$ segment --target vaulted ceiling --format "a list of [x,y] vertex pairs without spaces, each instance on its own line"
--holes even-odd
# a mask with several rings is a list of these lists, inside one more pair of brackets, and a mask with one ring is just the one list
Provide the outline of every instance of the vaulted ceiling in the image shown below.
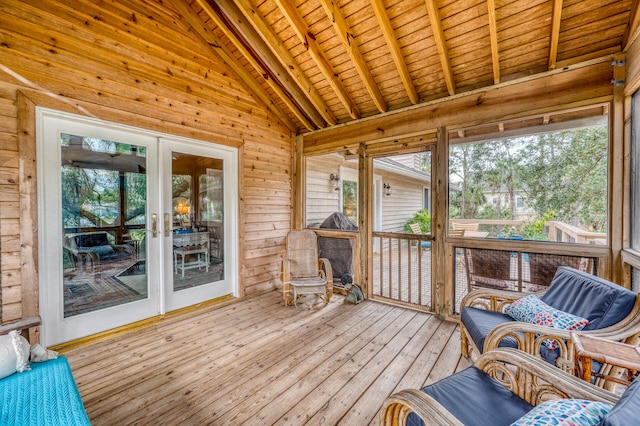
[[301,133],[463,93],[624,51],[638,25],[637,0],[186,0],[170,0],[171,4],[203,39],[235,69],[250,89],[295,133]]

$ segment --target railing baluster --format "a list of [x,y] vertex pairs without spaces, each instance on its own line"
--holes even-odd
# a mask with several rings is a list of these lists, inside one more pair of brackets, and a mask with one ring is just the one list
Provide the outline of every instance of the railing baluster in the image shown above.
[[423,282],[422,277],[422,262],[423,252],[420,241],[418,242],[417,253],[417,276],[418,286],[417,303],[421,305],[423,300],[422,291]]
[[401,241],[398,237],[398,239],[396,239],[398,247],[398,251],[397,274],[397,283],[398,283],[397,287],[398,293],[397,300],[402,301],[402,258]]
[[409,303],[413,303],[412,298],[413,298],[412,285],[413,272],[412,265],[412,261],[413,257],[411,251],[411,242],[407,240],[406,248],[407,246],[407,266],[408,270],[407,277],[407,300]]
[[384,241],[381,237],[377,237],[379,238],[379,272],[378,270],[379,278],[379,294],[382,295],[383,287],[383,279],[384,265],[383,261],[384,246],[383,248]]
[[392,260],[393,246],[392,239],[388,237],[389,248],[388,265],[387,263],[388,273],[388,297],[393,299],[392,285],[393,279],[392,272],[393,272],[391,267],[392,265]]

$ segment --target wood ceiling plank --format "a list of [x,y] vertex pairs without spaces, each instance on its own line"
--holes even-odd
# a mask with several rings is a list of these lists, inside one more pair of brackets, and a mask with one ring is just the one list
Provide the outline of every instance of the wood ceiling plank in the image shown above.
[[496,13],[495,0],[487,0],[488,6],[488,13],[490,36],[491,49],[492,63],[494,84],[500,84],[500,60],[499,56],[497,31]]
[[486,16],[488,12],[487,4],[487,0],[475,0],[475,4],[467,4],[467,2],[455,2],[456,8],[444,6],[439,9],[439,16],[441,16],[441,25],[448,38],[463,34],[471,28],[476,28],[489,25]]
[[455,95],[456,89],[452,71],[449,62],[449,58],[445,39],[437,7],[435,3],[436,0],[424,0],[427,7],[429,19],[437,48],[447,88],[450,95]]
[[595,52],[612,49],[616,52],[620,52],[621,46],[621,40],[617,43],[612,43],[610,39],[612,37],[624,30],[623,25],[616,27],[599,30],[599,37],[591,39],[589,44],[585,45],[583,41],[579,39],[574,39],[559,43],[558,56],[558,61],[580,56],[592,54]]
[[300,40],[305,46],[309,54],[325,76],[337,96],[340,100],[350,116],[354,119],[358,119],[361,117],[359,109],[351,99],[329,62],[316,42],[315,38],[308,30],[306,24],[294,6],[289,1],[274,0],[281,12],[285,17]]
[[384,112],[388,110],[386,102],[382,95],[378,86],[372,75],[368,66],[363,57],[356,39],[353,35],[344,18],[340,9],[333,0],[319,0],[332,24],[338,37],[342,43],[376,106],[380,112]]
[[[562,41],[559,44],[559,53],[561,50],[561,46],[569,43],[575,45],[581,44],[583,46],[588,47],[594,42],[608,42],[609,45],[619,45],[622,40],[621,32],[627,27],[628,23],[623,17],[619,16],[604,22],[591,22],[578,27],[565,27],[563,22],[563,30],[561,34]],[[605,39],[605,32],[607,35]]]
[[390,51],[393,61],[402,81],[405,90],[412,104],[417,104],[419,100],[417,92],[406,64],[392,27],[386,13],[385,7],[381,0],[371,0],[371,4],[385,41]]
[[[329,125],[333,125],[337,123],[336,118],[326,104],[315,88],[309,81],[289,50],[285,48],[269,26],[256,12],[252,7],[248,0],[237,0],[233,2],[258,34],[259,34],[263,41],[280,63],[284,69],[302,91],[307,98],[314,106],[322,117]],[[223,6],[227,6],[229,1],[218,1]]]
[[[534,13],[537,15],[535,11],[541,7],[545,7],[552,8],[548,0],[529,0],[525,1],[501,1],[500,5],[496,9],[496,15],[498,21],[511,17]],[[519,24],[523,24],[521,20]]]
[[[536,27],[526,30],[516,32],[511,30],[509,33],[503,32],[498,32],[498,40],[500,48],[501,56],[505,55],[509,51],[514,52],[522,49],[522,47],[527,45],[530,43],[536,43],[541,40],[544,40],[548,49],[549,41],[549,26],[545,26],[541,27]],[[511,53],[512,56],[517,53]]]
[[[544,0],[544,3],[527,5],[527,9],[516,9],[512,7],[503,6],[496,9],[496,19],[499,25],[500,31],[509,34],[520,34],[527,31],[531,28],[540,28],[538,27],[550,28],[549,17],[553,10],[553,5],[548,2],[548,0]],[[522,25],[525,21],[528,25]]]
[[601,29],[622,23],[626,25],[629,23],[630,11],[629,12],[628,2],[622,1],[617,1],[610,5],[605,5],[601,7],[595,7],[591,2],[585,2],[578,4],[568,5],[566,1],[563,8],[562,35],[565,31],[576,30],[582,28],[584,29],[583,34],[586,37],[593,35],[587,31],[588,26],[597,26]]

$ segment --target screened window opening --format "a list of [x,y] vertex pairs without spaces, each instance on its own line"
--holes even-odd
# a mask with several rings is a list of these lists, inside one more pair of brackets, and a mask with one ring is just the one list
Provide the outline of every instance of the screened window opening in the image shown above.
[[305,201],[305,227],[310,228],[320,228],[324,221],[335,213],[343,214],[350,221],[356,224],[358,215],[358,156],[348,151],[342,153],[332,153],[306,157],[305,162],[305,180],[306,184],[305,191],[306,196]]
[[630,241],[631,248],[635,250],[640,250],[640,158],[640,131],[637,126],[640,122],[640,95],[638,91],[632,95],[631,143],[631,179],[630,204],[631,208],[630,217],[631,236]]
[[[465,232],[465,236],[602,245],[608,244],[608,117],[604,105],[570,114],[553,116],[551,122],[544,124],[544,116],[536,126],[532,121],[503,124],[501,131],[490,127],[450,133],[449,164],[449,229],[464,227],[472,232]],[[526,124],[529,131],[519,129]]]

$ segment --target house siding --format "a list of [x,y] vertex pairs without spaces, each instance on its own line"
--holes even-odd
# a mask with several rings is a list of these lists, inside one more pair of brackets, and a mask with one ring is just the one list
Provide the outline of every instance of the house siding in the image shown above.
[[[308,227],[317,227],[332,213],[341,211],[340,200],[340,191],[335,191],[329,178],[331,174],[341,173],[341,182],[346,179],[351,181],[352,177],[343,176],[348,168],[352,176],[357,176],[357,163],[347,161],[337,154],[326,154],[328,155],[311,156],[306,158],[306,223]],[[374,179],[380,178],[381,182],[392,185],[392,194],[387,197],[381,189],[381,201],[379,206],[373,208],[381,208],[381,232],[406,232],[403,225],[423,207],[423,189],[428,182],[381,169],[374,166]],[[413,168],[415,163],[412,155],[407,155],[406,166]]]
[[0,2],[0,149],[0,192],[1,278],[2,322],[37,314],[37,260],[26,248],[37,249],[36,240],[21,241],[21,230],[27,217],[35,217],[36,200],[21,204],[21,194],[30,193],[21,186],[35,178],[24,173],[32,168],[21,166],[21,158],[35,150],[35,134],[20,135],[27,145],[19,147],[19,115],[33,112],[19,110],[18,97],[23,96],[35,105],[98,118],[119,123],[239,148],[241,156],[238,173],[239,179],[240,291],[242,295],[272,289],[278,282],[279,263],[285,250],[285,237],[292,221],[292,133],[257,100],[237,76],[216,55],[212,49],[176,22],[177,13],[164,3],[115,1],[107,3],[86,1],[60,2],[46,0]]

